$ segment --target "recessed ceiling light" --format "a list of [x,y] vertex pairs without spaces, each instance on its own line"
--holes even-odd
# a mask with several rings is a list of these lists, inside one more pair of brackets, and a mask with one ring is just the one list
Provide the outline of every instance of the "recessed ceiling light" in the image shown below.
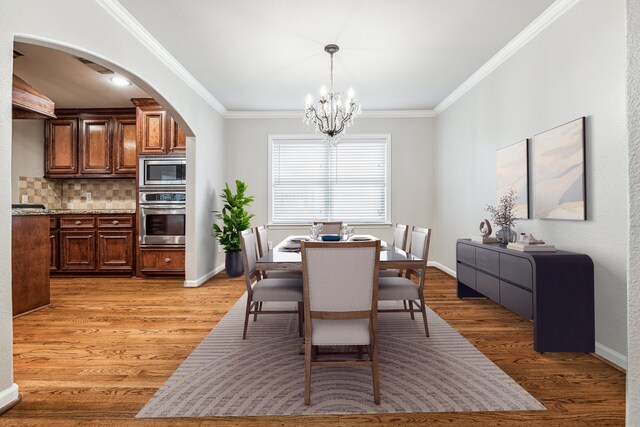
[[111,78],[111,81],[115,84],[119,86],[127,86],[132,84],[126,79],[122,77],[118,76],[115,76]]

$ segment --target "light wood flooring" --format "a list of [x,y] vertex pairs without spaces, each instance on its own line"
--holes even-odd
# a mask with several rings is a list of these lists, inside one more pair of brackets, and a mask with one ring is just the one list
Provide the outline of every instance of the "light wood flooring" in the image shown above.
[[429,269],[426,296],[427,304],[493,361],[547,407],[548,411],[512,412],[441,413],[308,417],[275,417],[135,420],[134,416],[243,293],[245,288],[243,279],[228,279],[221,274],[200,288],[183,288],[180,280],[101,279],[89,278],[56,278],[51,281],[51,306],[14,320],[14,373],[23,401],[0,417],[0,426],[64,426],[71,425],[104,426],[195,426],[228,425],[334,426],[384,424],[403,425],[410,423],[455,426],[522,426],[624,425],[625,375],[591,355],[570,353],[549,353],[541,355],[533,350],[532,323],[485,299],[457,300],[454,280],[438,270]]

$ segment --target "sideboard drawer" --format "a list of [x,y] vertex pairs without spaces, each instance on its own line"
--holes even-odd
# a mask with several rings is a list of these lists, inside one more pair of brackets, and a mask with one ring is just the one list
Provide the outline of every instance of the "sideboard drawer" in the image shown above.
[[476,248],[476,267],[480,269],[495,275],[499,275],[500,271],[499,261],[500,261],[498,252],[486,249],[480,248]]
[[461,243],[458,243],[457,248],[458,253],[457,254],[458,260],[469,265],[475,266],[476,262],[476,248],[473,246]]
[[526,259],[502,253],[500,253],[500,270],[499,275],[501,278],[520,285],[529,289],[533,289],[532,285],[533,277],[532,266],[530,261]]
[[457,267],[457,280],[461,283],[471,288],[476,289],[476,271],[472,268],[458,262]]
[[533,319],[533,302],[532,293],[503,281],[500,281],[500,304],[520,315],[528,319]]
[[479,271],[476,271],[476,290],[489,298],[495,302],[499,303],[500,299],[500,283],[499,279],[483,273]]

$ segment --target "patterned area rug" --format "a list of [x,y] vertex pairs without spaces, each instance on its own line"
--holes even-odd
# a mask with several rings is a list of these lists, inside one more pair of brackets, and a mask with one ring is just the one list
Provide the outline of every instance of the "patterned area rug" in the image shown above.
[[312,367],[311,406],[303,405],[304,356],[300,354],[302,339],[298,337],[296,315],[262,315],[256,322],[250,321],[247,340],[242,341],[242,334],[245,294],[176,371],[137,415],[141,418],[315,414],[347,414],[370,413],[488,411],[545,410],[544,406],[501,370],[436,314],[428,309],[430,337],[425,337],[421,315],[412,321],[407,313],[380,313],[378,326],[381,405],[374,405],[370,369],[363,367]]

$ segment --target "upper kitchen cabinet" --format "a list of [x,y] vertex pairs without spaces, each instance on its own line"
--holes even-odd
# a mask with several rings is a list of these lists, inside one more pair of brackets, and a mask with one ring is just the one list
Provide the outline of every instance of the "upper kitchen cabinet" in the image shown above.
[[47,121],[45,151],[45,177],[56,178],[135,178],[137,160],[136,121],[133,109],[96,109],[94,110],[57,110],[59,118]]
[[77,136],[77,119],[71,118],[69,119],[60,119],[48,120],[45,127],[45,175],[53,177],[60,175],[69,175],[78,173],[77,164],[78,143]]
[[150,98],[134,98],[132,101],[136,107],[138,146],[138,154],[154,154],[158,155],[186,153],[186,136],[184,132],[177,124],[174,119],[167,115],[165,110],[154,100]]

